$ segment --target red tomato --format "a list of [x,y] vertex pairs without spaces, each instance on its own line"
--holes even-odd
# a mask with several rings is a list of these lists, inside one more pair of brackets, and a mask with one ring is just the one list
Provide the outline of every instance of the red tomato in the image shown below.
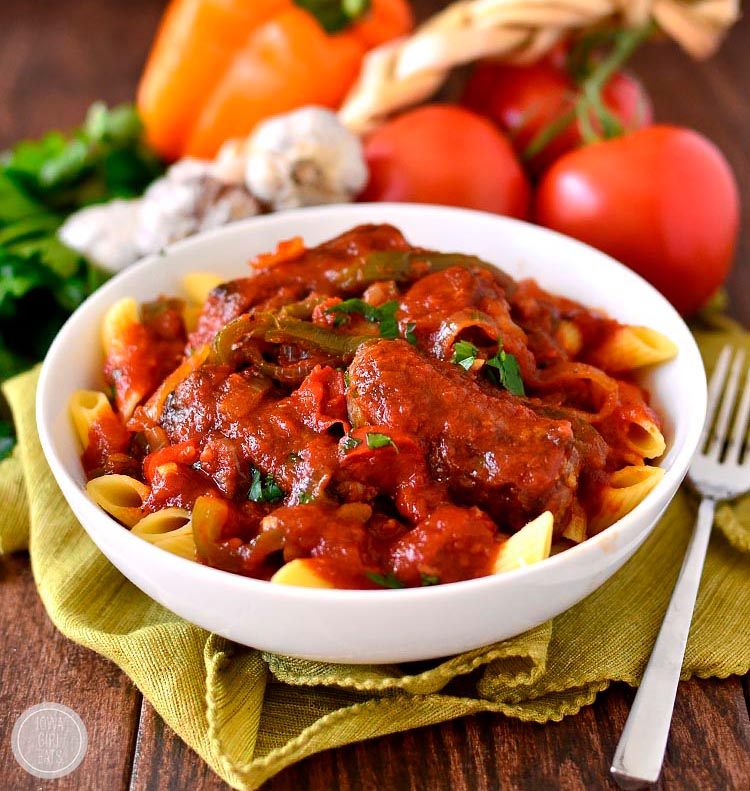
[[529,210],[530,186],[508,140],[487,120],[463,108],[453,105],[427,105],[407,112],[379,127],[365,142],[365,154],[370,172],[370,180],[360,199],[377,201],[419,202],[466,207],[525,219]]
[[701,307],[725,280],[732,263],[739,224],[739,200],[737,184],[725,157],[713,143],[692,130],[666,126],[656,126],[573,151],[557,161],[542,179],[536,197],[536,218],[540,224],[580,239],[617,258],[655,285],[684,316]]
[[[492,120],[509,135],[518,154],[522,154],[538,133],[571,111],[580,90],[563,68],[561,58],[546,59],[527,66],[514,66],[495,61],[484,61],[477,66],[467,84],[462,102],[467,106]],[[652,121],[652,110],[649,98],[638,80],[624,72],[617,72],[604,86],[601,97],[605,106],[618,120],[625,131],[635,130],[650,125]],[[531,173],[539,175],[559,157],[583,143],[577,120],[572,122],[541,152],[525,163]],[[592,125],[596,131],[600,131],[598,120],[592,117]]]

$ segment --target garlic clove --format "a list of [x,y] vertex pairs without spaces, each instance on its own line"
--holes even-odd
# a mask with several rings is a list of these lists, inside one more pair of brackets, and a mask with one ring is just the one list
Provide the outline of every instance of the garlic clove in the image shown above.
[[117,199],[107,203],[86,207],[70,215],[58,230],[57,236],[65,244],[107,271],[115,273],[137,260],[141,255],[135,241],[136,229],[139,222],[141,199],[127,200]]

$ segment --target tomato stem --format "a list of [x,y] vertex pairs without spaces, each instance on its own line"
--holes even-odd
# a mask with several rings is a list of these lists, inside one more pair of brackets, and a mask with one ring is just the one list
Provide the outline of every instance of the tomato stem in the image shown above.
[[598,120],[603,134],[597,133],[590,121],[580,126],[581,135],[585,145],[622,134],[622,125],[605,106],[602,97],[602,91],[614,74],[619,71],[640,45],[654,33],[656,27],[652,21],[643,27],[618,31],[615,37],[612,50],[591,72],[582,82],[583,92],[577,103],[583,106],[583,111],[575,110],[579,121],[584,117],[588,119],[592,110]]
[[[580,80],[581,93],[571,108],[537,133],[521,154],[522,160],[527,161],[537,156],[576,120],[583,140],[587,144],[622,134],[623,130],[619,120],[608,110],[602,99],[602,90],[615,73],[622,67],[640,45],[655,32],[656,25],[651,22],[641,28],[620,30],[613,35],[609,33],[594,34],[596,43],[586,42],[581,54],[588,62],[596,45],[606,38],[613,38],[613,46],[607,56],[589,70],[583,69],[579,60],[576,71],[580,74],[586,74]],[[597,132],[592,122],[592,114],[596,117],[603,134]]]
[[638,47],[654,33],[656,29],[654,23],[651,22],[640,28],[622,30],[616,35],[612,51],[601,61],[584,81],[584,87],[593,91],[599,92],[611,78],[625,63],[632,55]]
[[576,117],[576,110],[573,108],[563,114],[553,122],[543,128],[534,136],[530,142],[521,153],[521,159],[525,161],[529,161],[539,154],[555,139],[566,130]]

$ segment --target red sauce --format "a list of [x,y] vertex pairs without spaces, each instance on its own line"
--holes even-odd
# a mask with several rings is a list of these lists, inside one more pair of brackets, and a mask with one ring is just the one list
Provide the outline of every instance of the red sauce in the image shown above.
[[[203,563],[267,580],[285,562],[304,557],[338,587],[416,586],[469,579],[489,573],[504,538],[547,509],[553,512],[558,536],[573,518],[593,511],[611,472],[624,464],[642,463],[627,442],[633,420],[644,414],[658,422],[641,388],[587,365],[587,358],[619,325],[599,312],[547,293],[532,281],[517,282],[466,256],[446,256],[413,248],[390,226],[362,226],[309,251],[292,244],[255,261],[255,276],[225,284],[212,291],[195,330],[187,340],[177,302],[164,300],[152,305],[106,366],[122,403],[136,390],[142,404],[187,355],[208,342],[212,349],[205,362],[175,385],[155,423],[139,415],[139,424],[95,427],[84,462],[88,471],[114,472],[117,453],[137,462],[136,475],[152,487],[143,512],[174,505],[193,510],[195,544]],[[513,394],[502,383],[508,357],[515,358],[526,395]],[[575,324],[582,346],[573,355],[556,336],[562,320]],[[474,350],[459,361],[458,348]]]

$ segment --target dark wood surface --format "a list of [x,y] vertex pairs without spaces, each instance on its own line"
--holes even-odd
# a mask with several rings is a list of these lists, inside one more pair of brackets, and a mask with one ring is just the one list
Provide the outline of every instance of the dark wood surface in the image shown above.
[[[123,673],[110,662],[65,640],[50,624],[36,593],[26,555],[0,558],[0,788],[22,791],[39,788],[148,791],[160,789],[218,790],[228,787],[168,729]],[[575,717],[544,726],[522,723],[500,716],[483,715],[387,737],[320,754],[286,770],[266,784],[268,791],[328,790],[479,791],[483,789],[611,789],[607,768],[632,698],[632,690],[616,685]],[[163,5],[159,0],[4,0],[0,5],[0,147],[55,127],[75,125],[91,102],[101,98],[111,103],[132,99],[138,74]],[[750,24],[746,19],[736,27],[719,55],[708,63],[694,64],[671,44],[653,45],[637,55],[634,65],[654,99],[658,119],[691,126],[707,134],[726,152],[738,176],[743,196],[743,231],[736,264],[728,285],[732,315],[750,324],[750,256],[748,190],[750,183]],[[726,680],[690,681],[681,685],[660,789],[750,789],[750,681],[731,677]],[[89,751],[77,772],[59,781],[39,781],[24,773],[12,758],[8,736],[21,711],[44,700],[65,703],[81,714],[89,732]],[[416,4],[422,14],[442,3],[424,0]]]

